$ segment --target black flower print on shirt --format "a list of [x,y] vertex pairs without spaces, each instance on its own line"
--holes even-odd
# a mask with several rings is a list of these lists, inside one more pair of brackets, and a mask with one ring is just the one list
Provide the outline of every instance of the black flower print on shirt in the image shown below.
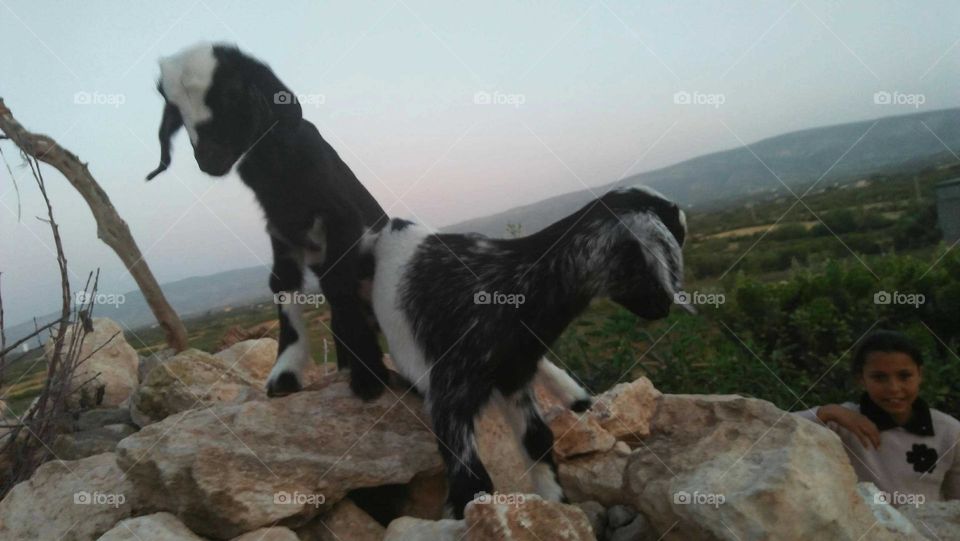
[[923,444],[912,444],[912,450],[906,452],[906,462],[913,465],[914,471],[930,473],[934,471],[938,457],[936,449],[930,448]]

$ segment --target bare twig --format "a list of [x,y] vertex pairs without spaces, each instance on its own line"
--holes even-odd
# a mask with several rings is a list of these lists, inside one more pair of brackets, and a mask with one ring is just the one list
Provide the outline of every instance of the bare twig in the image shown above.
[[33,158],[34,162],[30,162],[31,169],[35,174],[39,166],[38,161],[42,161],[57,169],[77,190],[87,203],[97,224],[97,236],[114,250],[136,282],[146,301],[165,334],[167,344],[176,351],[183,351],[188,346],[186,329],[179,317],[169,304],[147,264],[126,223],[117,212],[109,198],[91,174],[86,164],[47,135],[30,133],[15,118],[0,97],[0,129],[27,155]]

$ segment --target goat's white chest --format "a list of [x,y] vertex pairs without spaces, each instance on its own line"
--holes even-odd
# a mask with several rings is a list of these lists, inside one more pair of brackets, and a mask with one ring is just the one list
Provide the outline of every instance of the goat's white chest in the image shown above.
[[424,228],[411,225],[400,231],[392,231],[389,224],[380,234],[374,249],[376,264],[372,292],[372,303],[377,320],[388,341],[390,353],[398,371],[406,378],[412,382],[421,393],[426,393],[429,388],[429,370],[432,360],[426,359],[425,354],[415,338],[412,326],[402,304],[404,277],[407,265],[415,254],[418,247],[428,233]]

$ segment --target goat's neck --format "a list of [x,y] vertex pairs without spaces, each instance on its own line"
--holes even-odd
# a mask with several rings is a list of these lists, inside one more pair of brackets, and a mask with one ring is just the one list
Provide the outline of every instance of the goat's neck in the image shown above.
[[526,263],[520,266],[523,270],[525,303],[550,316],[547,324],[550,328],[542,330],[546,335],[558,333],[589,305],[590,300],[602,292],[606,269],[601,256],[604,239],[599,238],[593,224],[559,222],[544,230],[524,238],[507,241],[508,245],[522,253]]

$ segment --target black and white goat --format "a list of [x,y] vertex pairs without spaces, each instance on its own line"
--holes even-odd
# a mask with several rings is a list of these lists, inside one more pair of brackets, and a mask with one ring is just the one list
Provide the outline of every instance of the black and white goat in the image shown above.
[[161,75],[157,88],[166,101],[160,128],[161,160],[159,167],[147,176],[148,181],[166,169],[171,161],[171,138],[182,125],[187,130],[199,169],[213,176],[225,176],[236,162],[241,180],[252,189],[265,214],[273,252],[273,267],[269,285],[278,300],[279,336],[278,359],[268,379],[267,391],[271,397],[297,391],[302,385],[301,373],[310,360],[307,331],[298,301],[306,266],[317,275],[330,310],[339,367],[350,366],[352,390],[363,398],[379,396],[388,377],[367,305],[358,297],[361,273],[358,243],[365,230],[377,230],[387,222],[385,212],[311,123],[303,118],[301,107],[293,93],[276,77],[269,67],[232,46],[201,43],[160,61]]
[[535,490],[549,500],[563,499],[552,457],[553,435],[538,411],[529,385],[535,376],[547,376],[545,383],[567,387],[567,398],[577,410],[589,405],[588,396],[561,370],[542,358],[548,347],[595,296],[607,296],[642,318],[655,319],[667,316],[676,292],[681,291],[683,242],[686,232],[685,216],[677,205],[647,188],[632,188],[608,193],[569,216],[530,236],[514,239],[491,239],[477,235],[435,234],[406,220],[394,219],[378,233],[366,236],[363,251],[376,261],[371,301],[398,370],[424,394],[447,470],[449,511],[462,518],[464,506],[480,492],[493,492],[492,482],[478,456],[474,436],[474,418],[492,397],[502,402],[526,453]]

